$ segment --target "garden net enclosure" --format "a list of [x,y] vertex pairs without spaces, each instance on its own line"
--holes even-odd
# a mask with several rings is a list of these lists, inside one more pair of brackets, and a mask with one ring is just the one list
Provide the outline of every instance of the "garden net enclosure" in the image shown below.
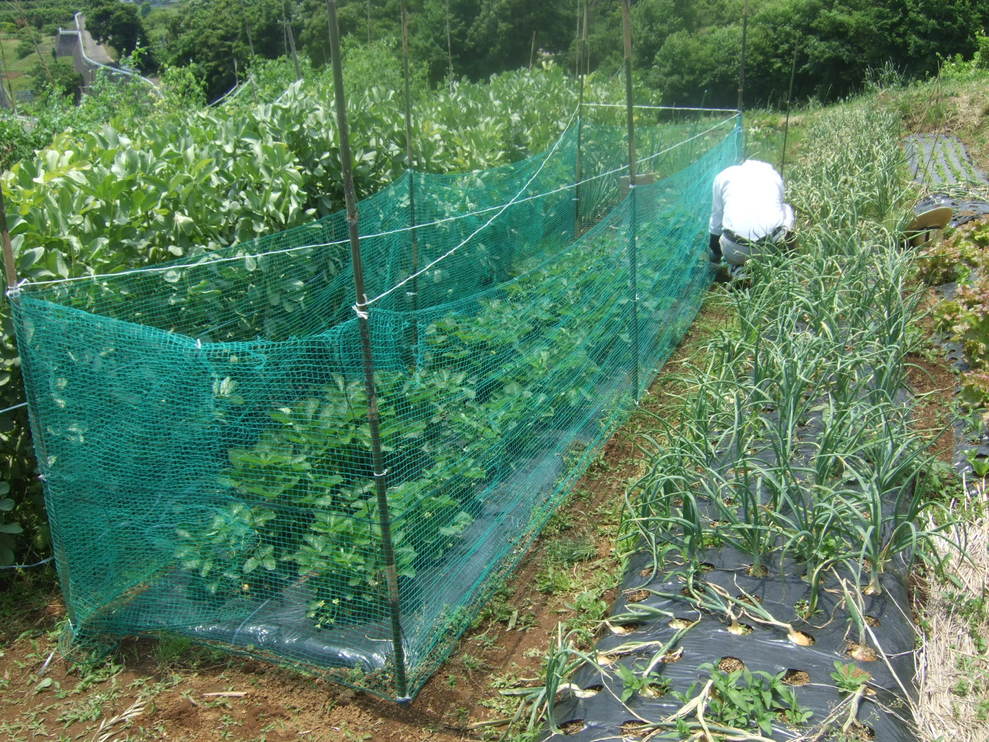
[[386,560],[372,468],[368,414],[345,215],[337,213],[308,225],[199,257],[131,272],[22,286],[13,298],[15,321],[58,570],[74,637],[81,640],[150,633],[180,634],[237,651],[328,673],[340,681],[395,699],[413,695],[450,650],[479,607],[520,556],[693,319],[710,278],[705,235],[712,177],[740,157],[740,121],[725,114],[639,128],[640,169],[656,180],[624,194],[625,129],[589,121],[571,124],[549,151],[510,166],[458,175],[407,174],[359,206],[390,525],[400,601],[394,611],[385,585]]

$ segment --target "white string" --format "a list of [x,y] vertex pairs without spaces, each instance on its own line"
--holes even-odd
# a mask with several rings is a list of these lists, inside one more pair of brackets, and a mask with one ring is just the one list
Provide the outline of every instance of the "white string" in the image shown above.
[[514,204],[523,202],[519,199],[525,191],[542,171],[562,142],[565,134],[570,128],[579,111],[579,106],[573,112],[565,128],[536,170],[510,201],[504,204],[482,225],[475,230],[453,248],[429,263],[421,269],[411,274],[401,281],[371,300],[366,299],[354,307],[355,311],[366,308],[400,288],[415,278],[425,273],[437,264],[452,255],[469,242],[478,234],[485,229],[506,210]]
[[[304,250],[345,245],[349,243],[349,237],[334,241],[308,244],[250,254],[208,258],[197,262],[179,265],[171,264],[148,266],[119,272],[85,275],[39,281],[22,280],[17,287],[28,286],[36,287],[90,280],[106,279],[146,273],[158,273],[250,259],[257,259]],[[360,240],[371,240],[417,230],[422,230],[463,219],[484,215],[494,211],[502,212],[510,206],[527,202],[559,193],[593,181],[627,171],[627,164],[617,168],[597,174],[571,184],[567,184],[545,192],[513,200],[505,204],[490,206],[470,212],[442,218],[413,226],[408,226],[360,236]],[[736,117],[731,116],[695,135],[650,155],[637,159],[637,164],[645,163],[684,145],[721,127]],[[560,138],[554,146],[559,146]],[[397,286],[388,291],[393,291]]]
[[0,566],[0,569],[6,570],[13,569],[28,569],[46,564],[52,561],[55,557],[51,556],[47,558],[31,564],[17,564]]
[[[632,106],[635,108],[649,110],[693,111],[698,112],[726,112],[739,113],[738,109],[730,108],[714,108],[692,107],[669,106],[637,104]],[[594,107],[610,107],[627,108],[627,104],[590,102],[585,102],[584,105]]]

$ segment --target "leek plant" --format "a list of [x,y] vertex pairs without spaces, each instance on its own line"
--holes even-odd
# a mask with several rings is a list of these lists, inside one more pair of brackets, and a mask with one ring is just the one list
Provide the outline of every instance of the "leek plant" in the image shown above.
[[[904,394],[908,355],[915,349],[919,296],[909,288],[910,256],[900,252],[895,230],[901,227],[909,193],[898,169],[902,163],[895,121],[882,111],[845,110],[823,123],[803,163],[791,175],[792,200],[805,220],[797,250],[754,254],[747,265],[750,284],[729,292],[737,321],[718,332],[708,347],[708,365],[691,369],[676,425],[664,425],[661,440],[650,439],[644,449],[652,458],[650,469],[635,491],[649,506],[636,510],[635,527],[649,544],[673,543],[686,556],[685,574],[696,574],[699,547],[727,543],[750,558],[753,575],[787,555],[803,566],[810,586],[809,605],[815,607],[829,575],[869,571],[868,592],[880,589],[879,577],[895,558],[928,560],[933,541],[943,537],[946,514],[920,519],[936,507],[914,484],[926,465],[925,442],[912,428],[910,405]],[[740,608],[728,598],[704,589],[705,600],[687,599],[697,609],[734,617]],[[777,626],[757,609],[747,608],[744,615]]]

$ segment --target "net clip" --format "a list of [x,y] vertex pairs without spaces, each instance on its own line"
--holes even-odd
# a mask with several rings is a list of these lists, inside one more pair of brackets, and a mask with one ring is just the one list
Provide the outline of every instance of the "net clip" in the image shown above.
[[21,280],[14,285],[8,287],[5,293],[7,297],[13,300],[19,297],[22,292],[22,287],[29,282],[26,278]]

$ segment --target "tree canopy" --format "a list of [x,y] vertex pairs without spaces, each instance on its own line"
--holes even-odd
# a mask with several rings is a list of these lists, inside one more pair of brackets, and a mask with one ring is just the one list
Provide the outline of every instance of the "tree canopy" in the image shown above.
[[[668,102],[734,105],[737,94],[744,10],[747,6],[746,102],[756,104],[780,100],[796,53],[795,95],[800,98],[836,99],[860,87],[871,70],[889,66],[908,78],[933,74],[942,59],[958,54],[971,56],[989,20],[989,4],[979,0],[747,0],[636,0],[633,5],[634,67],[641,82],[662,92]],[[573,70],[577,45],[578,16],[587,5],[589,67],[607,72],[619,70],[622,58],[621,3],[614,0],[409,0],[411,54],[435,84],[450,73],[476,80],[502,70],[528,65],[535,55],[550,55]],[[317,65],[327,62],[326,0],[185,0],[151,15],[149,33],[158,58],[170,65],[197,64],[212,98],[232,86],[251,58],[288,55],[294,46]],[[342,34],[360,42],[401,39],[400,0],[338,0]],[[133,7],[108,0],[92,1],[127,8]]]

